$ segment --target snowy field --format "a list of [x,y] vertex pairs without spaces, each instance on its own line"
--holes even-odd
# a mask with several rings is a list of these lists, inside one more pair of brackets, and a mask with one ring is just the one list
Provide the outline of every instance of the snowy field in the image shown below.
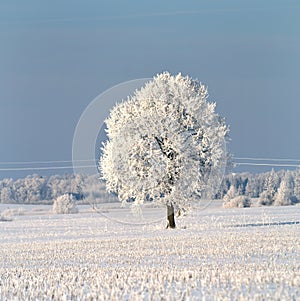
[[[164,229],[166,224],[164,220],[152,224],[140,225],[133,225],[129,223],[118,223],[92,211],[89,207],[79,207],[80,214],[66,215],[55,215],[49,211],[51,207],[43,206],[23,206],[22,215],[14,216],[12,221],[0,222],[0,300],[300,300],[300,206],[247,208],[243,209],[222,209],[216,204],[204,210],[200,210],[178,219],[178,228],[174,230]],[[153,215],[153,219],[164,216],[160,208],[149,208],[148,215]],[[117,207],[107,209],[106,214],[113,212],[115,217],[123,213]],[[0,205],[1,212],[9,205]]]

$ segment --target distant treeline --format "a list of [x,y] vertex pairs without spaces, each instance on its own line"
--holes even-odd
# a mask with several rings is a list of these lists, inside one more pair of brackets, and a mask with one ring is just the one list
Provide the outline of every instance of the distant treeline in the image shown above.
[[55,175],[48,177],[40,176],[35,174],[15,180],[7,178],[0,180],[0,203],[29,204],[35,204],[39,203],[48,204],[52,204],[54,199],[67,193],[72,193],[79,202],[86,202],[96,199],[102,199],[110,202],[113,196],[107,194],[104,182],[99,179],[99,175],[88,176],[75,174]]
[[[34,204],[41,203],[52,203],[55,198],[67,193],[71,193],[75,195],[79,201],[86,202],[95,200],[112,201],[116,198],[106,193],[104,182],[99,179],[99,175],[90,176],[69,174],[61,175],[55,175],[48,177],[43,177],[35,174],[19,179],[15,180],[7,178],[0,180],[0,203]],[[283,170],[276,172],[273,170],[269,172],[257,174],[246,173],[230,174],[225,176],[216,198],[223,199],[225,203],[239,196],[245,196],[252,199],[256,198],[260,205],[287,205],[296,203],[300,201],[300,170],[288,171]]]
[[[254,203],[252,199],[256,199],[256,205],[291,205],[300,202],[300,169],[291,171],[281,170],[276,172],[272,170],[269,172],[257,174],[244,173],[227,175],[222,184],[217,198],[223,198],[225,207],[238,206],[250,206]],[[236,203],[231,201],[235,199]],[[240,197],[248,197],[246,198],[242,198]]]

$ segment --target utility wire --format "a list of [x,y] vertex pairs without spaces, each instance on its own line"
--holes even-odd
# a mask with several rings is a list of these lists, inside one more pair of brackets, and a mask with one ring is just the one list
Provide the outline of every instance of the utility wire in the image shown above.
[[291,159],[281,158],[283,159],[275,158],[259,158],[243,157],[234,157],[233,159],[239,160],[243,160],[258,161],[277,161],[284,162],[282,161],[295,162],[300,162],[300,160],[296,159]]
[[[20,165],[39,164],[45,164],[64,163],[72,163],[85,162],[89,162],[93,163],[96,161],[92,159],[83,159],[81,160],[59,160],[39,161],[4,161],[0,162],[0,165],[15,165],[19,164]],[[259,161],[264,161],[291,162],[300,162],[300,159],[274,158],[263,158],[257,157],[259,158],[247,157],[233,157],[233,160],[240,160]]]
[[[51,170],[68,169],[73,169],[73,166],[51,166],[49,167],[32,167],[14,168],[0,168],[0,171],[21,171],[38,170]],[[76,168],[86,168],[95,167],[95,165],[88,165],[84,166],[76,166]]]
[[[300,160],[296,159],[290,159],[282,158],[284,159],[274,158],[263,158],[241,157],[234,157],[232,161],[237,160],[251,161],[249,162],[233,162],[235,166],[242,166],[240,165],[249,166],[259,166],[282,167],[300,167],[300,164],[286,164],[282,162],[294,163],[295,162],[300,162]],[[84,159],[82,160],[77,160],[71,161],[73,160],[41,161],[31,161],[9,162],[0,162],[0,165],[23,165],[50,164],[77,163],[83,162],[90,163],[94,163],[93,165],[88,165],[76,166],[76,168],[90,168],[95,167],[95,161],[91,160]],[[22,171],[45,170],[54,170],[69,169],[73,169],[73,165],[64,166],[60,165],[61,166],[43,166],[37,167],[39,166],[19,167],[0,167],[0,171]],[[271,162],[258,163],[253,161],[269,161]],[[269,163],[274,162],[276,163]]]
[[75,161],[69,160],[59,160],[57,161],[18,161],[20,162],[15,161],[7,162],[9,161],[0,162],[0,165],[14,165],[18,164],[22,165],[35,164],[47,164],[60,163],[64,163],[81,162],[94,162],[94,160],[73,160]]
[[233,163],[238,166],[240,165],[255,166],[268,166],[272,167],[270,166],[277,167],[300,167],[300,164],[296,165],[298,164],[281,164],[275,163],[277,164],[267,163],[253,163],[242,162],[238,163]]

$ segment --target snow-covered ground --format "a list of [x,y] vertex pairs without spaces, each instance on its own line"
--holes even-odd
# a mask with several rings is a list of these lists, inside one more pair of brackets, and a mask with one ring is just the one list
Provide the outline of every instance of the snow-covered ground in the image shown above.
[[[12,221],[0,222],[0,300],[300,300],[300,206],[247,208],[243,209],[223,209],[215,204],[206,209],[193,212],[178,220],[178,228],[174,230],[165,230],[165,219],[152,223],[139,225],[116,222],[90,210],[88,206],[78,208],[81,213],[70,215],[57,215],[50,213],[50,206],[23,206],[22,215],[14,216]],[[152,221],[165,215],[161,208],[148,208],[148,216],[153,216]],[[116,217],[123,211],[116,207],[106,208],[105,215]],[[9,205],[0,205],[1,212]],[[15,206],[9,204],[10,210]]]

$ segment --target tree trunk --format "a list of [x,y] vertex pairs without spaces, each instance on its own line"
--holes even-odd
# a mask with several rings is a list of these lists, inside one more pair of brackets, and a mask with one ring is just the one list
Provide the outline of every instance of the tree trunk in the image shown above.
[[174,213],[174,209],[173,204],[169,204],[171,205],[167,205],[167,219],[168,221],[167,228],[172,228],[172,229],[176,228]]

